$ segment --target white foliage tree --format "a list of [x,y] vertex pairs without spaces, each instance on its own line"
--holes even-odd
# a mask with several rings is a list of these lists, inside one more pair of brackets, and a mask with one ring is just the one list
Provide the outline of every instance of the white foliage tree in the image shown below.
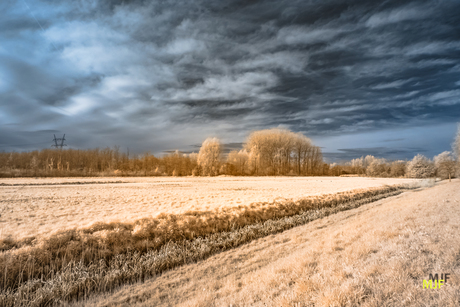
[[219,169],[221,160],[222,148],[220,141],[216,138],[208,138],[203,142],[198,154],[197,161],[202,170],[202,175],[207,175],[214,176],[218,174]]
[[322,154],[320,148],[312,144],[311,140],[302,134],[292,132],[286,129],[277,128],[262,130],[251,133],[247,140],[245,147],[249,155],[249,160],[248,162],[251,173],[265,175],[283,175],[291,173],[296,173],[299,175],[316,174],[320,174],[322,170]]
[[417,154],[412,160],[407,163],[406,170],[406,176],[412,178],[428,178],[433,176],[435,172],[435,169],[433,164],[429,159],[424,156],[420,154]]
[[456,167],[456,162],[451,152],[447,151],[444,152],[434,157],[434,161],[436,169],[437,175],[441,177],[442,179],[446,179],[448,178],[450,182],[452,176],[454,176]]

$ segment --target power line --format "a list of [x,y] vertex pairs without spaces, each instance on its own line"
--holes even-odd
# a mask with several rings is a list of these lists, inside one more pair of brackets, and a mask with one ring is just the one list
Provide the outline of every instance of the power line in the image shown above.
[[[36,22],[40,27],[43,32],[45,32],[45,30],[42,25],[35,16],[32,11],[28,4],[23,0],[24,5],[26,6],[29,11],[30,15],[33,17]],[[56,47],[52,41],[50,41],[51,45],[53,46],[56,51],[58,51],[57,47]]]

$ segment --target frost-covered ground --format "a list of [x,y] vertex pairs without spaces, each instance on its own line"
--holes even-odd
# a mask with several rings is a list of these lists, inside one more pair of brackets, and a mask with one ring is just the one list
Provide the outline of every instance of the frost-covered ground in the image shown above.
[[126,178],[97,178],[0,179],[0,240],[10,235],[17,239],[28,236],[47,235],[59,230],[77,227],[86,227],[96,222],[108,222],[115,221],[128,222],[147,217],[154,217],[161,213],[180,213],[192,210],[207,210],[263,202],[282,201],[286,199],[294,200],[308,196],[335,193],[354,189],[406,183],[415,181],[410,179],[350,177],[184,177]]

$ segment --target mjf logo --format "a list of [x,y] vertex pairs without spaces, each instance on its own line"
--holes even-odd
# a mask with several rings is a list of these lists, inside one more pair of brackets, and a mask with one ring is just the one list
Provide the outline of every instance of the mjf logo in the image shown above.
[[[451,274],[447,273],[441,274],[440,278],[439,280],[438,275],[437,273],[433,276],[431,273],[429,276],[428,282],[427,280],[423,280],[423,289],[428,289],[428,287],[431,289],[440,289],[442,285],[443,285],[448,282],[446,281],[449,279],[449,275]],[[434,281],[434,285],[433,283]]]

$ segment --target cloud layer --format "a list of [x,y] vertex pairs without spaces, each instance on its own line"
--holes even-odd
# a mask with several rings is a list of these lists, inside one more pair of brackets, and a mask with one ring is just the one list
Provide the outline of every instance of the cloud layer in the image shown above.
[[[67,134],[69,146],[80,148],[120,145],[135,152],[150,151],[157,153],[173,149],[190,150],[208,136],[218,136],[228,143],[241,143],[251,130],[279,126],[303,132],[324,148],[331,159],[347,158],[362,154],[369,148],[369,153],[395,158],[408,158],[418,151],[430,155],[447,150],[456,122],[460,121],[460,7],[459,1],[386,1],[382,3],[331,0],[321,1],[95,1],[82,0],[69,2],[25,0],[0,4],[0,129],[0,150],[27,150],[45,147],[54,132]],[[421,147],[412,143],[427,125],[439,132],[434,138],[443,140],[441,144],[427,141]],[[413,136],[399,149],[384,141],[409,128]],[[364,144],[360,134],[374,132],[378,142],[373,145]]]

